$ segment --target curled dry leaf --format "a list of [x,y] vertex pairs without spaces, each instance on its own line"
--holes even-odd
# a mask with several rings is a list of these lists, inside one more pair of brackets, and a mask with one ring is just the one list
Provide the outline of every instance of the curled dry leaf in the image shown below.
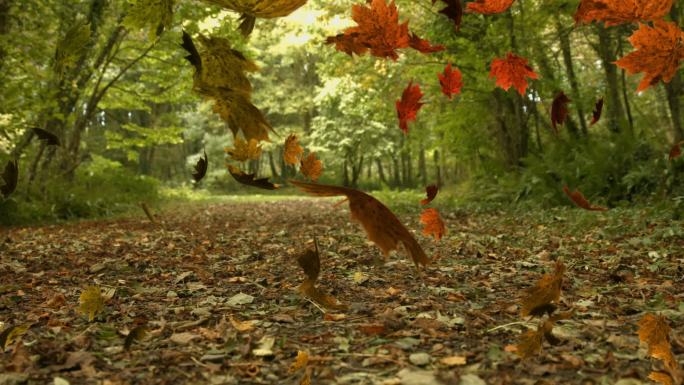
[[89,286],[81,292],[79,300],[80,304],[80,311],[88,317],[88,321],[91,322],[95,319],[96,316],[104,310],[104,299],[101,292],[100,288],[96,286]]
[[602,96],[596,103],[592,114],[592,119],[590,125],[594,125],[595,124],[599,121],[601,117],[604,104],[604,100]]
[[668,14],[673,4],[673,0],[581,0],[574,17],[576,24],[586,23],[590,23],[594,21],[603,21],[607,27],[626,23],[631,23],[639,21],[653,21],[661,18]]
[[527,87],[528,83],[526,78],[536,79],[539,77],[528,64],[528,60],[522,57],[509,52],[505,58],[496,58],[491,62],[490,78],[496,78],[496,85],[505,90],[507,90],[512,86],[516,88],[520,95],[524,95]]
[[[460,0],[439,0],[447,5],[447,6],[438,12],[442,14],[448,18],[453,21],[456,31],[460,30],[460,26],[462,22],[463,12],[463,8]],[[433,0],[433,6],[436,1],[437,0]]]
[[45,141],[46,145],[50,146],[48,145],[60,146],[60,141],[58,137],[54,134],[50,132],[37,127],[33,127],[32,130],[39,140]]
[[408,134],[408,123],[416,120],[418,111],[420,110],[423,105],[421,99],[424,95],[421,91],[419,84],[413,85],[412,80],[402,93],[401,99],[397,100],[395,104],[400,124],[400,127],[404,134]]
[[424,199],[420,201],[421,205],[426,205],[433,201],[437,194],[439,189],[437,185],[433,184],[432,185],[428,185],[426,188],[426,193],[427,197]]
[[235,137],[234,142],[234,148],[225,148],[225,152],[231,157],[231,159],[239,162],[243,162],[249,160],[257,160],[261,155],[262,151],[261,147],[256,139],[244,140],[239,137]]
[[[205,150],[204,153],[204,157],[200,157],[194,167],[195,171],[192,175],[193,179],[196,183],[201,181],[206,175],[208,168],[208,157]],[[149,210],[144,205],[143,208],[153,222],[151,214],[149,214]]]
[[584,196],[580,191],[576,189],[571,192],[566,184],[563,188],[564,193],[572,200],[575,205],[586,210],[593,211],[607,211],[608,209],[604,207],[596,206],[592,205]]
[[299,163],[302,156],[304,152],[304,150],[300,145],[296,134],[290,134],[287,138],[285,142],[284,147],[283,158],[285,163],[289,165],[295,165]]
[[0,187],[0,191],[4,198],[8,198],[16,189],[18,182],[18,165],[16,160],[10,160],[6,165],[3,172],[0,176],[4,184]]
[[421,247],[413,236],[392,212],[384,205],[372,196],[358,190],[345,187],[310,183],[299,181],[289,181],[307,193],[318,196],[346,196],[349,202],[352,218],[360,222],[367,234],[369,239],[379,247],[386,257],[390,251],[398,249],[399,243],[403,244],[416,266],[429,264],[429,260]]
[[443,72],[438,74],[438,77],[440,82],[442,93],[452,100],[453,95],[457,95],[461,93],[461,88],[463,87],[462,76],[461,72],[458,68],[452,69],[452,64],[448,63]]
[[446,232],[446,227],[437,210],[433,208],[427,208],[422,212],[420,217],[420,221],[424,226],[423,230],[423,234],[427,236],[434,236],[436,240],[440,241],[442,237]]
[[0,333],[0,348],[3,353],[9,346],[10,346],[19,338],[25,334],[30,328],[32,324],[20,324],[18,325],[10,325]]
[[302,159],[300,163],[300,172],[307,178],[315,182],[322,174],[322,168],[323,170],[322,162],[317,158],[315,153],[311,151],[308,156]]
[[344,310],[348,308],[345,305],[340,303],[332,296],[327,294],[323,291],[315,286],[317,280],[320,273],[320,255],[318,251],[318,246],[316,241],[314,238],[315,250],[307,250],[297,257],[297,262],[304,271],[306,277],[298,289],[301,293],[322,306],[328,309],[337,310]]
[[661,81],[669,83],[675,75],[684,56],[684,33],[676,23],[659,20],[655,20],[652,27],[646,24],[640,24],[640,28],[630,36],[629,41],[636,50],[615,62],[617,66],[624,68],[630,75],[643,72],[644,76],[638,86],[637,91],[640,92]]
[[267,178],[260,178],[256,179],[254,174],[249,174],[245,173],[241,170],[236,167],[231,165],[227,165],[229,172],[234,179],[240,183],[250,186],[264,189],[269,190],[274,190],[279,188],[279,185],[271,183]]
[[555,269],[553,273],[543,275],[535,285],[527,290],[521,301],[521,316],[525,317],[529,315],[536,316],[540,316],[548,309],[550,304],[559,302],[565,265],[559,260],[555,263]]
[[558,130],[557,125],[562,125],[566,120],[568,116],[568,109],[567,104],[571,101],[562,91],[557,94],[552,103],[551,112],[551,116],[552,126],[555,133],[558,134]]
[[471,2],[467,3],[467,7],[466,12],[472,13],[472,12],[484,14],[495,14],[504,12],[509,9],[515,0],[476,0]]

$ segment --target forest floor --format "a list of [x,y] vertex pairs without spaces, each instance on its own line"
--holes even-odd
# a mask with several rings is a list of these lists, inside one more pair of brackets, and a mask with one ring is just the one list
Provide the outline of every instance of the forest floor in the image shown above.
[[[213,203],[160,212],[158,225],[143,217],[0,230],[0,326],[31,324],[24,336],[11,339],[0,356],[0,384],[297,384],[307,370],[313,384],[390,384],[419,385],[448,384],[645,384],[653,364],[638,341],[637,322],[647,311],[666,315],[674,331],[672,345],[681,363],[684,358],[684,234],[683,224],[644,208],[612,210],[603,214],[571,208],[509,212],[474,212],[442,209],[449,232],[440,242],[419,235],[418,211],[399,214],[434,261],[420,275],[401,250],[382,265],[372,263],[381,253],[367,238],[359,225],[350,221],[348,209],[326,199],[300,199],[257,203]],[[520,334],[536,326],[536,321],[520,318],[519,297],[560,259],[567,265],[559,310],[575,309],[574,315],[553,328],[561,343],[553,347],[545,341],[540,355],[522,361],[514,351]],[[313,245],[314,234],[319,244],[321,263],[320,285],[347,306],[347,310],[326,312],[296,291],[304,277],[295,256]],[[89,285],[97,285],[111,297],[92,323],[79,310],[79,294]],[[144,323],[148,334],[124,350],[126,334]],[[308,367],[292,374],[287,372],[300,350],[309,354]]]

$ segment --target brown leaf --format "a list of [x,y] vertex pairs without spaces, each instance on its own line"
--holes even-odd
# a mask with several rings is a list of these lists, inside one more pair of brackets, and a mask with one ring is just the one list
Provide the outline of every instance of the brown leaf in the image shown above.
[[428,185],[426,188],[426,193],[427,197],[424,199],[420,201],[421,205],[426,205],[433,201],[437,194],[439,189],[437,185],[433,184],[432,185]]
[[676,143],[672,146],[672,147],[669,153],[668,159],[671,161],[678,158],[682,155],[682,152],[681,145],[684,144],[684,141]]
[[604,100],[603,97],[596,102],[595,107],[592,114],[592,119],[590,125],[592,126],[598,122],[601,117],[604,104]]
[[255,179],[255,174],[247,174],[238,168],[231,165],[227,165],[229,172],[234,179],[240,183],[250,186],[264,189],[269,190],[274,190],[279,188],[279,185],[269,182],[267,178],[263,178]]
[[315,239],[314,240],[315,250],[308,249],[302,253],[297,257],[297,262],[304,272],[307,277],[307,279],[313,282],[316,282],[320,273],[320,255],[318,249],[318,245]]
[[554,99],[552,103],[551,112],[551,116],[552,126],[555,133],[558,134],[558,130],[557,125],[562,125],[566,120],[568,116],[568,109],[567,104],[571,101],[561,90]]
[[420,218],[420,222],[424,225],[423,232],[424,235],[429,236],[431,235],[435,237],[435,239],[439,241],[446,232],[446,227],[437,210],[433,208],[426,208],[421,214]]
[[565,266],[560,260],[556,260],[555,269],[554,273],[543,275],[535,285],[527,290],[521,301],[521,316],[525,317],[529,315],[539,315],[539,309],[552,303],[553,302],[559,302],[563,276],[565,270]]
[[575,205],[586,210],[593,211],[606,211],[609,209],[604,207],[599,206],[595,206],[590,203],[579,190],[570,191],[566,184],[563,188],[564,193],[572,200]]
[[539,330],[530,330],[520,336],[518,344],[516,346],[516,352],[521,358],[526,359],[536,355],[541,352],[543,337],[543,332]]
[[312,151],[308,156],[301,160],[300,168],[300,172],[306,177],[311,180],[315,182],[321,176],[323,167],[322,166],[322,162],[316,158],[316,154]]
[[285,142],[284,147],[283,158],[285,163],[289,165],[295,165],[299,163],[302,156],[305,150],[299,145],[298,139],[296,134],[290,134],[287,138]]
[[348,200],[352,218],[360,222],[367,234],[369,239],[379,247],[386,257],[390,251],[398,249],[398,243],[402,243],[416,265],[427,265],[429,260],[415,238],[389,209],[375,198],[361,191],[345,187],[310,183],[292,180],[291,183],[310,194],[320,196],[346,196]]

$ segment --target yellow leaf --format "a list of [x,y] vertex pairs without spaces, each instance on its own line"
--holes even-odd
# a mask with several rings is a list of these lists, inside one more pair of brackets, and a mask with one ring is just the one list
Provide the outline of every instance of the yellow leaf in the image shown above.
[[301,160],[300,168],[300,172],[306,177],[313,181],[315,181],[321,176],[323,167],[322,166],[322,162],[316,158],[316,154],[312,151],[308,156]]
[[104,299],[102,296],[100,288],[96,286],[89,286],[81,293],[80,298],[80,311],[84,314],[88,316],[88,321],[92,322],[95,318],[104,308]]
[[289,165],[295,165],[299,163],[300,159],[304,152],[304,149],[299,145],[298,140],[296,134],[290,134],[286,140],[284,147],[284,151],[283,158],[285,163]]
[[261,155],[262,151],[261,146],[258,145],[258,141],[254,139],[250,139],[249,141],[245,141],[239,137],[235,137],[234,142],[234,148],[226,148],[225,151],[230,155],[231,159],[241,162],[248,160],[257,160]]
[[456,366],[465,365],[467,361],[465,356],[449,356],[451,357],[446,357],[441,359],[440,362],[445,365],[450,366]]
[[122,25],[129,29],[136,29],[149,28],[148,36],[156,38],[166,29],[171,27],[173,19],[173,9],[175,5],[175,0],[129,0],[129,5],[127,13],[122,22]]
[[240,332],[245,332],[254,329],[254,321],[251,320],[242,322],[238,320],[232,319],[234,318],[230,317],[230,322],[234,328]]
[[308,363],[309,356],[307,352],[305,351],[298,351],[298,354],[295,360],[290,367],[288,371],[289,374],[292,374],[306,367]]
[[0,347],[3,351],[9,347],[14,341],[26,333],[30,329],[31,324],[19,324],[21,325],[10,326],[1,333],[0,334]]
[[307,368],[304,374],[300,380],[299,385],[311,385],[311,368]]

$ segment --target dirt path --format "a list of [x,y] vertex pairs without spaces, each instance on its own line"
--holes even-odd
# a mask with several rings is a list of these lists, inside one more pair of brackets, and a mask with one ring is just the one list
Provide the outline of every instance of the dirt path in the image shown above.
[[[372,265],[378,249],[367,241],[359,225],[350,222],[347,207],[335,208],[329,200],[301,200],[253,204],[223,204],[163,213],[162,227],[141,218],[11,230],[0,247],[0,320],[4,329],[11,324],[33,324],[27,333],[0,355],[0,385],[11,384],[279,384],[298,384],[303,372],[287,374],[299,350],[308,352],[312,384],[614,384],[645,384],[652,364],[639,349],[636,321],[648,310],[667,315],[675,332],[684,337],[684,242],[671,221],[645,218],[638,212],[576,214],[577,209],[537,215],[447,213],[449,235],[439,243],[418,235],[419,242],[436,261],[421,277],[402,251],[383,266]],[[568,268],[563,286],[561,310],[575,309],[575,315],[553,330],[562,343],[554,347],[545,342],[540,356],[522,362],[512,349],[521,333],[537,325],[519,318],[518,297],[561,257]],[[320,245],[322,269],[320,285],[349,307],[349,311],[326,313],[295,290],[304,277],[295,256],[311,244],[314,233]],[[116,291],[93,323],[79,312],[79,294],[88,284]],[[124,338],[132,328],[147,323],[148,337],[123,350]],[[410,229],[419,229],[418,214],[400,216]],[[673,341],[674,352],[684,359],[682,337]]]

